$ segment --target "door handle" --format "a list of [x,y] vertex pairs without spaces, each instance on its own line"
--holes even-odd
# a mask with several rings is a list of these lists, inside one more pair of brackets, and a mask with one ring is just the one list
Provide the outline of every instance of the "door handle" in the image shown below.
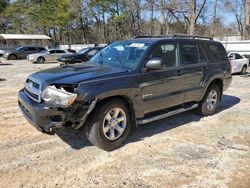
[[208,69],[207,65],[206,67],[205,65],[203,68],[203,71],[207,71]]
[[179,70],[176,71],[176,76],[180,76],[181,75],[181,71]]

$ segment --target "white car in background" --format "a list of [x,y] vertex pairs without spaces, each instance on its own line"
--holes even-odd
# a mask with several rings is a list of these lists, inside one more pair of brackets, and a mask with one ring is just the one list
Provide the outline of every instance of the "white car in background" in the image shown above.
[[0,57],[2,57],[4,53],[4,51],[2,50],[0,50]]
[[232,73],[237,73],[246,74],[249,63],[249,59],[245,57],[238,53],[234,53],[232,52],[228,54],[228,57],[230,61],[232,69]]
[[27,60],[32,63],[37,63],[42,64],[46,62],[57,62],[57,59],[62,55],[67,54],[71,54],[71,53],[65,50],[57,49],[48,49],[50,50],[46,50],[39,52],[41,53],[31,54],[27,56]]

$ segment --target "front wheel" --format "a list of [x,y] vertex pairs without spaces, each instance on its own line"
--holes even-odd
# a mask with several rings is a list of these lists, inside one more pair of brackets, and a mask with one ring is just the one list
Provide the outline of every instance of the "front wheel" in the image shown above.
[[206,94],[205,95],[201,101],[200,100],[199,105],[197,109],[198,113],[205,116],[213,115],[215,112],[219,103],[221,93],[220,88],[216,85],[211,85],[207,90]]
[[131,118],[127,106],[122,100],[116,99],[102,103],[97,106],[91,115],[89,120],[86,125],[85,129],[86,135],[89,141],[100,148],[107,151],[111,151],[121,146],[125,141],[131,129]]
[[39,57],[37,60],[37,63],[42,64],[46,61],[45,60],[43,57]]

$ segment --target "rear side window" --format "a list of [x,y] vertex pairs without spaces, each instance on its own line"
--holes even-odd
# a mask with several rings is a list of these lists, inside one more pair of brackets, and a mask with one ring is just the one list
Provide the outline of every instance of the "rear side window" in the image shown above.
[[243,59],[242,56],[236,53],[235,55],[235,59]]
[[204,43],[203,45],[206,50],[209,60],[212,63],[214,63],[222,61],[228,60],[228,58],[225,50],[223,46],[221,45],[223,44],[217,44],[219,43],[214,44]]
[[38,47],[38,49],[37,47],[38,51],[41,51],[46,50],[46,49],[42,47]]
[[182,53],[182,64],[187,65],[198,64],[199,62],[198,50],[196,44],[194,43],[182,43],[184,44],[180,44],[180,48]]

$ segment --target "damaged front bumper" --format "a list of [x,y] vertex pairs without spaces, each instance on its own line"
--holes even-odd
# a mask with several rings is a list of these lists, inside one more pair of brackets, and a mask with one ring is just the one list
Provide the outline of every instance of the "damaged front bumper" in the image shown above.
[[76,129],[77,129],[83,126],[88,116],[91,112],[96,104],[96,100],[92,101],[92,103],[83,105],[74,106],[67,109],[55,108],[50,107],[43,103],[38,103],[29,98],[25,93],[24,90],[20,90],[18,96],[18,104],[24,116],[30,123],[32,125],[38,129],[39,131],[44,132],[51,134],[53,134],[55,130],[63,127],[67,125],[71,125],[76,127]]

